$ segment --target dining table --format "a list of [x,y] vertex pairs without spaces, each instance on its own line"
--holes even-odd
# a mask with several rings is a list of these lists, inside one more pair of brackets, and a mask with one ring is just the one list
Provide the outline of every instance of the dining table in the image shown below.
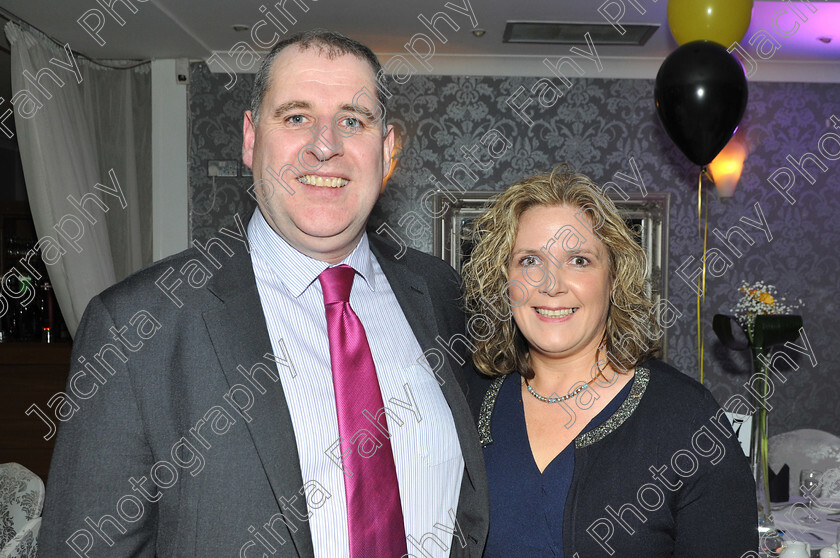
[[810,546],[812,556],[817,557],[820,549],[837,544],[840,540],[840,498],[816,498],[809,503],[807,498],[800,496],[794,496],[787,502],[774,503],[771,505],[772,519],[784,542],[796,541],[807,542]]

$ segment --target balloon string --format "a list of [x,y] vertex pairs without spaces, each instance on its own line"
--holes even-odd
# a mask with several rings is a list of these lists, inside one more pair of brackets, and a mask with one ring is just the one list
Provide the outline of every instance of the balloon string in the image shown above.
[[702,272],[700,276],[700,287],[697,293],[697,325],[698,347],[698,361],[700,376],[700,383],[703,384],[704,380],[704,341],[702,317],[702,303],[705,299],[706,261],[707,244],[708,222],[708,202],[705,208],[705,220],[704,217],[702,199],[702,176],[706,169],[701,169],[698,179],[698,234],[703,240],[703,247],[701,260],[702,264]]

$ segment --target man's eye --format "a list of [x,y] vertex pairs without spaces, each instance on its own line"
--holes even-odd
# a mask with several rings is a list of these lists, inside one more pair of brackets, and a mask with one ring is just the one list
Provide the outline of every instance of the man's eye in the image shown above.
[[358,118],[354,117],[347,117],[342,120],[343,125],[348,128],[357,128],[361,127],[361,122]]
[[297,125],[303,124],[306,122],[306,118],[302,115],[294,115],[287,117],[286,121],[290,123],[290,124]]

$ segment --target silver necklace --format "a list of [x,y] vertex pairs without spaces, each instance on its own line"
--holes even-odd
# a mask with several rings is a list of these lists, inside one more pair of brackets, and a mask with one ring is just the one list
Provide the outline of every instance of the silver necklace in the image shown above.
[[523,378],[525,382],[528,392],[540,401],[551,404],[562,402],[574,397],[590,386],[596,379],[602,375],[602,372],[599,368],[599,374],[597,375],[588,382],[580,386],[566,395],[558,397],[546,397],[539,394],[535,391],[529,383],[527,378]]

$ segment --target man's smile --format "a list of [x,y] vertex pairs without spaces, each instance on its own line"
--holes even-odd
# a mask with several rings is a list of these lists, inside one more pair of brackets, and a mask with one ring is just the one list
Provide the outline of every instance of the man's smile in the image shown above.
[[303,184],[314,186],[337,188],[345,186],[350,180],[341,177],[333,176],[303,175],[296,179]]

